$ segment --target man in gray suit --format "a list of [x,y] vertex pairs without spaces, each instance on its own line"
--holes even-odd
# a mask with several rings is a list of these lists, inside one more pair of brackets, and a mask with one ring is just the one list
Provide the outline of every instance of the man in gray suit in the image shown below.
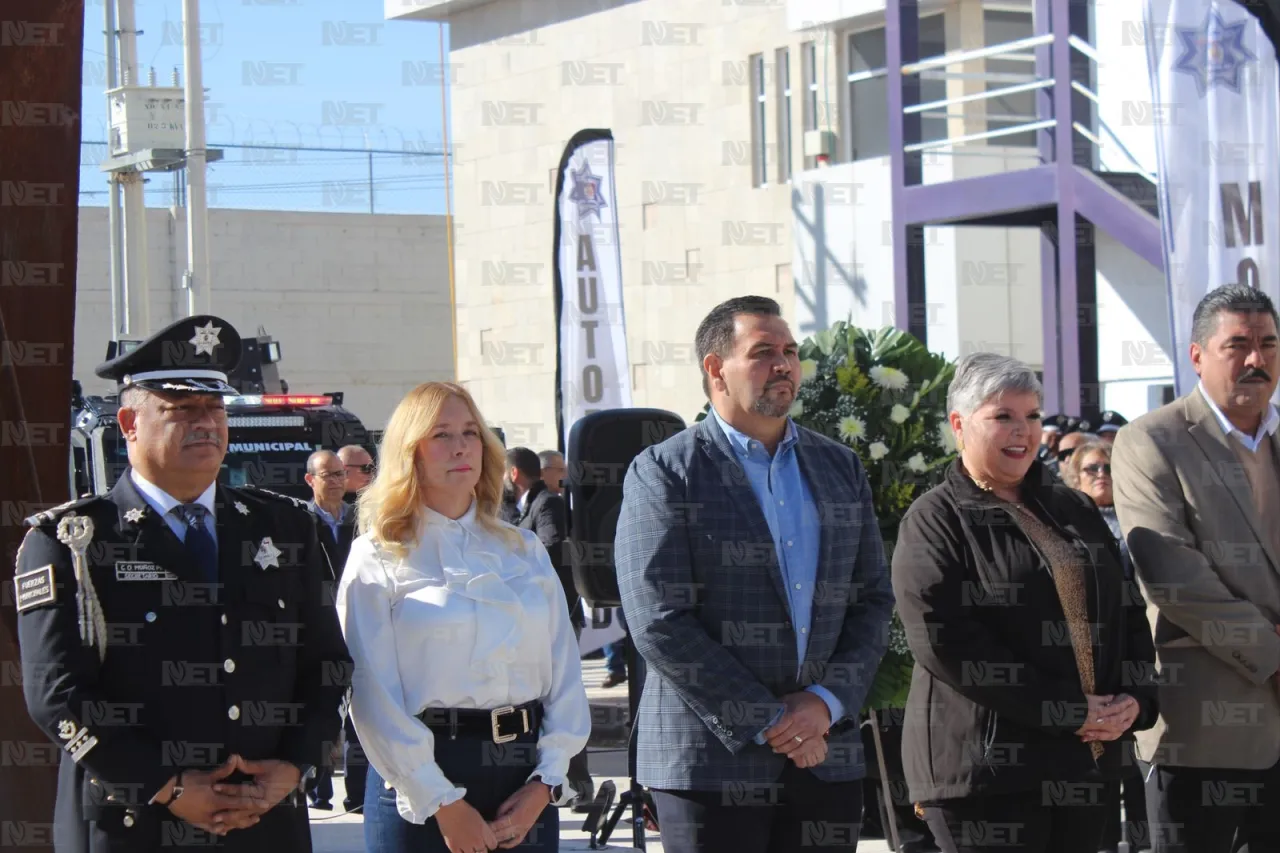
[[1157,726],[1137,734],[1138,757],[1146,764],[1148,810],[1155,853],[1229,853],[1247,842],[1249,853],[1280,852],[1280,691],[1280,635],[1280,424],[1280,415],[1270,401],[1280,377],[1280,348],[1276,309],[1264,292],[1241,285],[1226,285],[1207,294],[1194,312],[1190,356],[1201,382],[1188,394],[1122,428],[1116,436],[1112,460],[1115,505],[1138,576],[1145,589],[1161,677]]
[[716,307],[697,328],[696,347],[712,412],[702,423],[642,452],[629,467],[615,541],[615,559],[624,610],[634,644],[648,666],[636,725],[638,781],[652,790],[667,853],[778,853],[816,846],[832,851],[855,851],[860,828],[864,763],[856,720],[886,646],[893,597],[865,470],[851,449],[794,424],[789,417],[800,379],[798,347],[773,299],[740,296]]

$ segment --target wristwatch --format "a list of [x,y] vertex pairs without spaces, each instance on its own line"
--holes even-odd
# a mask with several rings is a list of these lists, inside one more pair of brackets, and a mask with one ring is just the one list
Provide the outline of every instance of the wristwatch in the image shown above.
[[298,768],[300,775],[297,791],[301,792],[306,792],[308,783],[316,776],[316,769],[314,765],[306,764],[293,764]]
[[159,803],[164,807],[168,807],[184,794],[184,787],[182,780],[185,770],[179,770],[177,777],[169,799],[163,803]]

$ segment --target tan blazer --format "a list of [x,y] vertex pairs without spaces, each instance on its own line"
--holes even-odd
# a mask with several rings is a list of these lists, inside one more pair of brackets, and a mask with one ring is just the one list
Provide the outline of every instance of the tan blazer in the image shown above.
[[[1280,620],[1280,562],[1263,525],[1280,524],[1280,519],[1260,519],[1247,480],[1224,431],[1198,389],[1136,420],[1118,432],[1112,458],[1115,505],[1147,602],[1162,684],[1159,690],[1160,719],[1154,728],[1137,734],[1138,754],[1145,761],[1189,767],[1265,769],[1280,761],[1280,697],[1276,673],[1280,666],[1280,640],[1275,627]],[[1269,439],[1280,459],[1280,431]]]

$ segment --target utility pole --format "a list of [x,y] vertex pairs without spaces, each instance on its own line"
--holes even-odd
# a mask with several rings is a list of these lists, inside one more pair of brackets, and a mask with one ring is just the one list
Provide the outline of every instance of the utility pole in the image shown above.
[[[109,192],[108,214],[109,234],[111,318],[113,339],[129,334],[128,314],[123,302],[124,274],[123,262],[124,242],[123,224],[121,216],[121,198],[119,175],[108,172]],[[106,61],[105,66],[107,90],[118,87],[116,15],[114,0],[106,0],[103,4],[105,15]],[[108,116],[111,110],[111,95],[107,95]]]
[[208,214],[206,192],[206,150],[199,0],[183,0],[183,30],[184,36],[186,157],[188,270],[185,277],[189,315],[212,312],[210,270],[208,259]]
[[[127,171],[118,173],[124,192],[125,274],[123,301],[128,333],[134,337],[141,338],[151,334],[149,286],[147,258],[146,213],[144,194],[145,180],[143,171]],[[137,69],[137,30],[134,0],[116,0],[119,35],[120,86],[135,86],[141,83]]]

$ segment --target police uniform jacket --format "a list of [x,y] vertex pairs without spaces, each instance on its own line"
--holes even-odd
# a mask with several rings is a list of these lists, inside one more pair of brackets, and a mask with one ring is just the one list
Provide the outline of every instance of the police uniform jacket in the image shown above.
[[[234,851],[310,851],[307,808],[292,796],[263,816],[257,825],[216,838],[178,819],[165,806],[147,804],[180,768],[213,769],[234,753],[253,760],[282,759],[303,766],[321,766],[340,728],[338,707],[351,671],[311,514],[261,490],[217,486],[215,502],[219,578],[214,584],[195,574],[181,541],[141,495],[127,470],[108,495],[86,498],[34,517],[17,559],[19,631],[26,703],[33,720],[62,748],[54,834],[58,853],[159,850],[194,844]],[[58,539],[59,520],[74,515],[91,519],[94,529],[86,560],[105,624],[106,644],[86,645],[79,624],[76,575],[71,550]],[[239,772],[225,782],[249,781]]]

